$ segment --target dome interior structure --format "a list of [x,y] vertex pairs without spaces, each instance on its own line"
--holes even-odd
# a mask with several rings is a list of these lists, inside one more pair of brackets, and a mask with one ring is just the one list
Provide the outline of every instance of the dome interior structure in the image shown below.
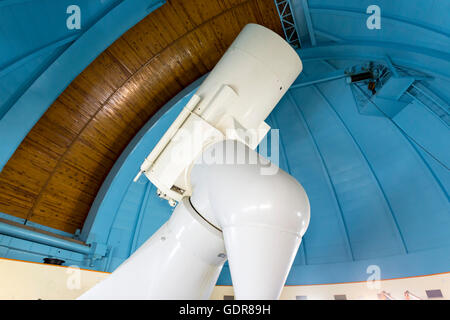
[[[263,142],[271,147],[268,157],[302,184],[308,195],[311,207],[311,220],[287,280],[287,285],[300,285],[366,281],[371,266],[379,266],[385,279],[449,272],[450,262],[450,26],[449,21],[450,3],[436,0],[378,1],[381,11],[379,28],[371,27],[371,1],[341,0],[197,0],[137,1],[133,7],[128,0],[78,1],[86,21],[82,30],[67,30],[65,9],[71,1],[60,1],[53,7],[50,0],[17,2],[6,0],[0,3],[0,20],[5,21],[0,32],[0,135],[4,141],[0,146],[0,223],[20,225],[27,229],[45,232],[88,249],[65,249],[0,233],[0,257],[39,262],[50,256],[87,269],[112,272],[149,238],[171,215],[173,208],[156,194],[156,187],[144,177],[133,183],[140,165],[243,27],[250,22],[264,25],[290,42],[302,60],[304,70],[266,120],[272,129]],[[38,20],[33,31],[19,21],[29,21],[36,11],[51,18]],[[230,273],[226,264],[217,284],[231,285]]]

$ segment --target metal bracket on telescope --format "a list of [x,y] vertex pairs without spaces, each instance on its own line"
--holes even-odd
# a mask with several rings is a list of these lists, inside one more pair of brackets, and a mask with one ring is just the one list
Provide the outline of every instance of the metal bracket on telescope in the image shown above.
[[193,96],[142,164],[139,172],[134,179],[135,183],[143,173],[158,188],[157,193],[159,197],[167,200],[172,207],[185,196],[189,196],[192,192],[189,178],[190,171],[195,160],[207,147],[217,142],[227,139],[241,141],[254,150],[271,128],[263,120],[254,131],[249,130],[240,123],[237,118],[241,115],[229,109],[239,96],[229,85],[221,85],[212,99],[205,105],[199,106],[201,99],[197,94]]
[[173,206],[184,197],[191,195],[190,172],[197,158],[212,144],[225,140],[238,140],[254,150],[271,128],[264,122],[302,70],[302,62],[293,48],[277,34],[267,28],[254,24],[249,24],[241,32],[203,82],[161,139],[142,164],[135,181],[143,174],[157,187],[159,196],[167,200]]

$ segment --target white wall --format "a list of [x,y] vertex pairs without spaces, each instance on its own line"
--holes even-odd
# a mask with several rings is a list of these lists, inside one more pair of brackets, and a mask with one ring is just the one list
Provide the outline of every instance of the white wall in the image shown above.
[[45,264],[19,261],[0,258],[0,299],[27,299],[35,300],[40,299],[44,300],[51,299],[74,299],[100,281],[107,277],[109,273],[98,272]]
[[[379,299],[378,294],[385,290],[393,298],[397,300],[405,300],[404,292],[407,290],[422,299],[427,299],[426,290],[440,289],[444,299],[450,299],[450,273],[399,279],[383,280],[372,283],[362,282],[336,284],[314,285],[286,286],[282,292],[281,299],[286,300],[295,300],[297,296],[307,296],[308,300],[320,299],[321,300],[335,300],[334,295],[346,295],[347,300],[370,300]],[[216,286],[211,298],[217,300],[223,299],[224,295],[233,295],[233,288],[230,286]]]
[[[0,258],[0,299],[74,299],[99,282],[107,277],[109,273],[36,263],[19,261]],[[440,289],[443,295],[443,299],[450,299],[450,272],[434,275],[399,279],[383,280],[371,284],[375,286],[371,288],[367,282],[321,285],[286,286],[282,293],[281,299],[296,299],[296,296],[307,296],[307,299],[334,299],[334,295],[346,295],[347,299],[378,299],[378,294],[383,291],[388,292],[394,299],[404,299],[404,292],[407,290],[423,299],[428,299],[425,290]],[[216,286],[210,299],[222,300],[225,295],[233,295],[233,290],[231,286]]]

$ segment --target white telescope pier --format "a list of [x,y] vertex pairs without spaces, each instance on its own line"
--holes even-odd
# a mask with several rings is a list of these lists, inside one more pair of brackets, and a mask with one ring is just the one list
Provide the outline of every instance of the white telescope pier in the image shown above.
[[291,176],[257,153],[255,149],[270,129],[264,121],[283,96],[302,70],[302,64],[296,52],[279,36],[267,28],[250,23],[241,32],[143,163],[135,180],[143,174],[157,187],[159,196],[176,206],[170,219],[132,255],[106,279],[84,294],[78,299],[209,299],[224,264],[228,260],[236,299],[278,299],[310,219],[310,210],[308,198],[302,186]]

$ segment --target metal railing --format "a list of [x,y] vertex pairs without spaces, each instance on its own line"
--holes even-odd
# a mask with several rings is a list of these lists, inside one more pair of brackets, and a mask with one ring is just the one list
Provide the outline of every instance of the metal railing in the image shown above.
[[281,24],[283,29],[286,41],[295,48],[300,48],[301,45],[294,14],[290,0],[274,0],[278,13],[280,17]]

